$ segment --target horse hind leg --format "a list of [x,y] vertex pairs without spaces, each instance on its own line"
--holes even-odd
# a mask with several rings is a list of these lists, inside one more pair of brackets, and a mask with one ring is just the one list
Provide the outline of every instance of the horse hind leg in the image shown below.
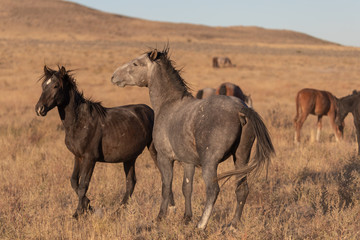
[[318,116],[317,127],[316,141],[319,142],[320,140],[320,135],[322,127],[322,116]]
[[193,178],[195,170],[195,166],[192,164],[184,163],[184,174],[183,181],[182,190],[185,200],[185,211],[184,218],[185,224],[187,224],[191,221],[192,217],[191,197],[192,196],[193,186]]
[[202,216],[200,220],[197,225],[197,228],[201,229],[205,229],[206,226],[213,209],[214,205],[220,190],[218,183],[215,179],[216,179],[217,175],[217,161],[216,164],[210,164],[212,162],[210,161],[209,160],[208,165],[202,166],[202,173],[203,177],[206,187],[206,201]]
[[301,113],[300,115],[299,113],[299,115],[294,122],[295,128],[295,143],[298,144],[300,143],[300,132],[303,125],[306,119],[308,114]]
[[123,205],[127,203],[129,198],[130,198],[134,190],[136,183],[135,164],[136,158],[129,161],[125,162],[124,163],[124,170],[126,177],[126,189],[125,193],[121,202],[121,205]]
[[[252,127],[249,121],[243,128],[241,136],[240,143],[233,157],[235,166],[235,169],[240,169],[246,167],[249,161],[253,144],[255,140],[255,135]],[[240,179],[240,176],[236,176],[235,191],[237,203],[234,216],[229,226],[231,226],[236,228],[239,221],[240,221],[243,210],[247,197],[249,193],[249,190],[246,177]]]

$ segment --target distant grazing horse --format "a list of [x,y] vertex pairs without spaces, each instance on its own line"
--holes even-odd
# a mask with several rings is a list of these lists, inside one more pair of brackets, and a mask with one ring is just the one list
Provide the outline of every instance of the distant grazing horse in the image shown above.
[[156,162],[156,151],[153,146],[152,141],[152,135],[154,115],[153,110],[146,105],[132,105],[110,108],[104,108],[100,103],[91,101],[84,98],[82,93],[78,91],[77,86],[74,79],[64,67],[59,68],[58,72],[45,66],[42,85],[42,93],[38,102],[35,107],[37,115],[45,116],[47,112],[57,106],[60,117],[65,129],[65,143],[67,147],[75,156],[75,160],[74,169],[71,178],[71,185],[78,196],[79,200],[78,206],[73,216],[76,218],[88,210],[93,211],[86,196],[90,181],[96,162],[101,162],[112,163],[123,162],[126,179],[126,191],[121,204],[125,204],[133,192],[136,183],[135,168],[135,161],[147,145],[152,157]]
[[222,83],[216,90],[216,95],[220,95],[233,96],[238,98],[245,102],[249,107],[252,107],[252,100],[250,96],[251,95],[245,95],[239,86],[229,82],[224,82],[226,83]]
[[356,130],[358,146],[358,155],[360,155],[360,92],[354,90],[352,94],[341,98],[337,101],[338,110],[338,114],[336,115],[335,122],[338,125],[343,123],[345,118],[348,114],[350,112],[352,113]]
[[[179,73],[173,66],[168,56],[169,48],[159,52],[155,49],[142,55],[117,69],[114,73],[111,81],[121,87],[128,85],[133,86],[148,87],[150,98],[155,114],[155,119],[153,135],[154,143],[158,152],[157,159],[162,178],[162,200],[158,220],[165,217],[172,191],[173,167],[174,159],[183,163],[184,173],[182,189],[185,199],[185,224],[192,219],[191,201],[192,189],[195,166],[201,166],[202,174],[206,187],[206,201],[204,210],[197,227],[201,229],[205,229],[220,189],[217,180],[217,170],[218,164],[233,155],[236,170],[222,174],[222,177],[236,175],[236,186],[237,206],[231,225],[235,227],[241,216],[244,204],[249,193],[246,176],[251,171],[269,162],[271,156],[274,150],[268,131],[260,117],[255,111],[228,97],[215,95],[201,100],[194,98],[189,91],[186,83],[181,77]],[[254,159],[249,163],[250,152],[255,139],[257,139],[256,152]]]
[[336,124],[335,119],[338,110],[336,103],[338,101],[336,97],[331,94],[330,92],[313,89],[306,88],[301,90],[297,93],[296,102],[296,116],[294,120],[295,130],[295,142],[298,143],[300,142],[300,130],[304,122],[309,114],[318,115],[317,127],[317,131],[316,140],[319,141],[320,137],[320,133],[322,126],[322,118],[325,114],[330,118],[330,122],[335,132],[335,136],[337,141],[343,137],[343,133],[344,123]]
[[213,57],[213,68],[217,68],[230,67],[234,67],[236,66],[232,64],[230,59],[227,57]]
[[196,98],[199,99],[204,99],[213,95],[215,95],[216,89],[212,88],[204,88],[200,90],[199,90],[196,95]]

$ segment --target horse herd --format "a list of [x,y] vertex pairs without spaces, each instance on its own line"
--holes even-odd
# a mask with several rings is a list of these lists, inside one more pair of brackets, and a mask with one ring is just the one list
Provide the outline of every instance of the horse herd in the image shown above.
[[[267,166],[275,151],[268,131],[260,116],[253,110],[250,96],[244,94],[238,86],[226,82],[217,89],[204,89],[197,94],[197,98],[193,97],[184,81],[168,56],[169,48],[160,51],[154,49],[140,56],[115,70],[110,82],[121,87],[130,86],[148,87],[150,99],[153,110],[148,106],[143,104],[121,106],[112,108],[103,107],[100,103],[86,99],[78,89],[70,70],[60,66],[57,71],[44,66],[44,73],[41,78],[42,82],[42,92],[35,109],[37,115],[44,116],[56,106],[65,130],[65,144],[75,157],[71,185],[78,197],[78,205],[73,217],[77,218],[84,213],[94,211],[86,195],[96,162],[116,163],[123,162],[126,179],[126,189],[121,204],[126,204],[136,185],[135,162],[146,146],[160,173],[162,182],[162,199],[157,221],[166,217],[168,205],[175,206],[172,188],[174,160],[182,163],[184,170],[182,190],[185,200],[184,223],[189,223],[192,218],[191,199],[195,167],[201,167],[206,189],[206,203],[200,220],[196,226],[203,230],[207,224],[219,192],[218,180],[226,177],[235,176],[236,211],[228,226],[236,227],[240,220],[249,191],[247,183],[247,176],[250,172]],[[297,133],[309,113],[318,115],[320,124],[322,115],[327,115],[333,118],[334,128],[342,134],[343,122],[348,112],[352,112],[355,120],[360,118],[359,92],[355,92],[349,96],[339,99],[327,92],[306,89],[299,92],[297,99],[297,116],[295,122]],[[226,160],[229,156],[233,157],[235,169],[217,176],[218,164]],[[256,138],[255,154],[250,161],[251,150]],[[360,121],[355,121],[358,130]],[[299,141],[298,132],[296,136]]]

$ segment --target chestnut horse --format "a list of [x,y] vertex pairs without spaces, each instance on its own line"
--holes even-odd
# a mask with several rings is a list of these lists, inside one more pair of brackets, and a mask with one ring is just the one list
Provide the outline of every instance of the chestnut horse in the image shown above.
[[239,86],[235,84],[228,82],[224,82],[226,83],[222,83],[216,90],[215,94],[217,95],[221,95],[232,96],[236,97],[240,99],[244,102],[250,107],[252,107],[252,100],[250,96],[251,95],[245,95]]
[[316,89],[304,88],[297,93],[296,100],[296,115],[294,120],[295,132],[295,143],[300,143],[300,131],[303,124],[309,114],[312,114],[318,116],[316,141],[319,141],[320,137],[320,133],[322,126],[322,116],[327,115],[330,119],[331,125],[335,132],[335,136],[337,141],[343,137],[343,133],[344,123],[336,124],[335,119],[338,111],[337,104],[338,99],[334,95],[327,91],[318,90]]

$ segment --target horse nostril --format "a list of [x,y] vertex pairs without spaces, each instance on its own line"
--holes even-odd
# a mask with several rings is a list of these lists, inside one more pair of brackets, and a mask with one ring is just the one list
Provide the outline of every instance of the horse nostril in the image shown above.
[[44,106],[40,106],[38,107],[36,112],[38,116],[41,116],[41,113],[44,112],[45,107]]

